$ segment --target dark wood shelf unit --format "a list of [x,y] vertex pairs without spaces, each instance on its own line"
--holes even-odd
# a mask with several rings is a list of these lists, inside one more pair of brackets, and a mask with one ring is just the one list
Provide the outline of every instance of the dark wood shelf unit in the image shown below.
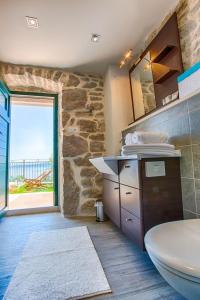
[[163,99],[172,94],[178,91],[178,87],[177,78],[183,71],[183,67],[181,51],[179,33],[178,27],[177,16],[175,12],[165,24],[140,57],[140,61],[136,63],[130,68],[129,72],[131,91],[134,121],[135,121],[144,117],[149,113],[147,113],[142,116],[136,118],[134,110],[134,102],[132,88],[131,75],[134,70],[147,53],[150,52],[151,63],[151,67],[153,79],[155,97],[156,107],[151,113],[163,106]]
[[164,73],[160,74],[160,76],[153,82],[156,84],[161,84],[168,79],[177,72],[178,72],[178,70],[174,70],[166,67],[166,69]]
[[168,45],[166,46],[152,59],[151,60],[152,63],[158,63],[173,50],[175,47],[174,45]]

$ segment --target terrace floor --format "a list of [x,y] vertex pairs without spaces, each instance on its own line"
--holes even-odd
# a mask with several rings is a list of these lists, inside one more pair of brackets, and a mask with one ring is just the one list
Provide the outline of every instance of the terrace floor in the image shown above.
[[35,192],[33,193],[14,194],[10,194],[9,196],[8,207],[9,210],[20,209],[31,208],[44,207],[53,206],[54,201],[53,200],[53,192]]

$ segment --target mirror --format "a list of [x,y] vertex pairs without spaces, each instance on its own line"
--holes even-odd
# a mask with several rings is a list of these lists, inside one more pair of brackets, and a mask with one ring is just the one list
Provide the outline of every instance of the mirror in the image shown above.
[[150,112],[156,108],[156,104],[154,88],[152,71],[151,67],[150,56],[150,52],[148,52],[132,71],[130,74],[132,92],[134,109],[135,120],[145,115]]

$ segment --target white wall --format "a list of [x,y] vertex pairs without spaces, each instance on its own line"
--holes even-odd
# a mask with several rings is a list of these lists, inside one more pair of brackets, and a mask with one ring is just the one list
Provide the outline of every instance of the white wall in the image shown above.
[[121,147],[121,131],[126,127],[133,121],[133,116],[131,96],[129,78],[128,74],[128,70],[124,69],[120,70],[118,66],[112,65],[108,67],[105,77],[104,87],[105,105],[105,115],[106,135],[105,140],[106,154],[109,155],[119,154]]

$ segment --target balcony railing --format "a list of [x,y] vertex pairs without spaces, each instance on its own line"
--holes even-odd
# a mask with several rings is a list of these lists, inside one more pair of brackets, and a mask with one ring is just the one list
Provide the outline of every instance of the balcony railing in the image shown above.
[[52,183],[53,181],[53,162],[50,160],[43,160],[35,159],[33,160],[24,160],[10,161],[9,166],[9,180],[10,182],[14,182],[18,181],[19,182],[24,180],[25,179],[34,179],[41,175],[41,174],[47,170],[52,170],[52,171],[49,176],[45,179],[45,182]]

